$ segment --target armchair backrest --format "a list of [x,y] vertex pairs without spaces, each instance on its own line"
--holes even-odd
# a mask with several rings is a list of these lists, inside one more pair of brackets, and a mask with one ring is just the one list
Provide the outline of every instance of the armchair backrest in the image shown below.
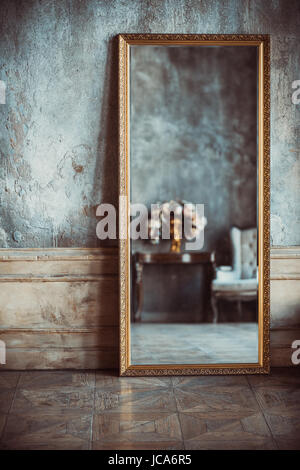
[[236,272],[237,278],[244,279],[248,279],[255,278],[257,274],[257,229],[253,228],[241,230],[236,227],[232,227],[230,234],[232,251],[232,258],[233,270]]

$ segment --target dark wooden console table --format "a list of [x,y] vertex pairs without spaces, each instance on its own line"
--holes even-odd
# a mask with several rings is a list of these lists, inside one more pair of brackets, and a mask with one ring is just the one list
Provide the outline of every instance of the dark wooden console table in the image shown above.
[[209,311],[210,289],[211,282],[214,276],[215,256],[215,252],[194,252],[172,253],[148,253],[136,252],[133,257],[134,271],[134,297],[136,297],[137,303],[137,307],[134,311],[133,320],[134,322],[141,321],[141,316],[143,304],[143,273],[144,265],[148,264],[167,265],[188,265],[197,264],[204,265],[206,269],[206,283],[207,287],[206,298],[204,302],[204,311]]

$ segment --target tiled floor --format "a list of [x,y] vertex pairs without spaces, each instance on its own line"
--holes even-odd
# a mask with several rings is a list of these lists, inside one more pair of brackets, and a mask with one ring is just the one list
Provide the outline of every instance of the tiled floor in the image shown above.
[[162,378],[118,378],[114,372],[35,371],[31,372],[0,372],[0,449],[204,449],[300,449],[300,368],[290,369],[274,369],[271,376],[170,377]]

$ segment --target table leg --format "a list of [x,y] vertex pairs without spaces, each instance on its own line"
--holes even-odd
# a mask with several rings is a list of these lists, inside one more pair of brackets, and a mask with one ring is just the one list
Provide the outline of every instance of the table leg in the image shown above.
[[213,313],[213,317],[212,321],[215,325],[218,321],[218,305],[216,296],[212,293],[211,296],[211,304]]
[[215,272],[213,263],[206,265],[205,275],[206,273],[205,284],[205,291],[203,295],[203,311],[204,321],[210,322],[210,316],[212,301],[212,295],[211,291],[212,285],[212,281],[214,278],[214,274]]

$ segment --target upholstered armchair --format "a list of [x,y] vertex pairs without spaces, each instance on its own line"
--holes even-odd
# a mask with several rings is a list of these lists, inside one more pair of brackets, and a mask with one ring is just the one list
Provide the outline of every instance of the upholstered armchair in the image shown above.
[[242,319],[242,302],[245,301],[255,300],[257,297],[258,277],[257,268],[257,230],[254,228],[243,230],[233,227],[231,230],[230,235],[232,254],[232,266],[222,266],[216,269],[216,277],[212,283],[211,301],[213,314],[213,321],[215,324],[218,320],[218,300],[221,299],[237,302],[239,318]]

